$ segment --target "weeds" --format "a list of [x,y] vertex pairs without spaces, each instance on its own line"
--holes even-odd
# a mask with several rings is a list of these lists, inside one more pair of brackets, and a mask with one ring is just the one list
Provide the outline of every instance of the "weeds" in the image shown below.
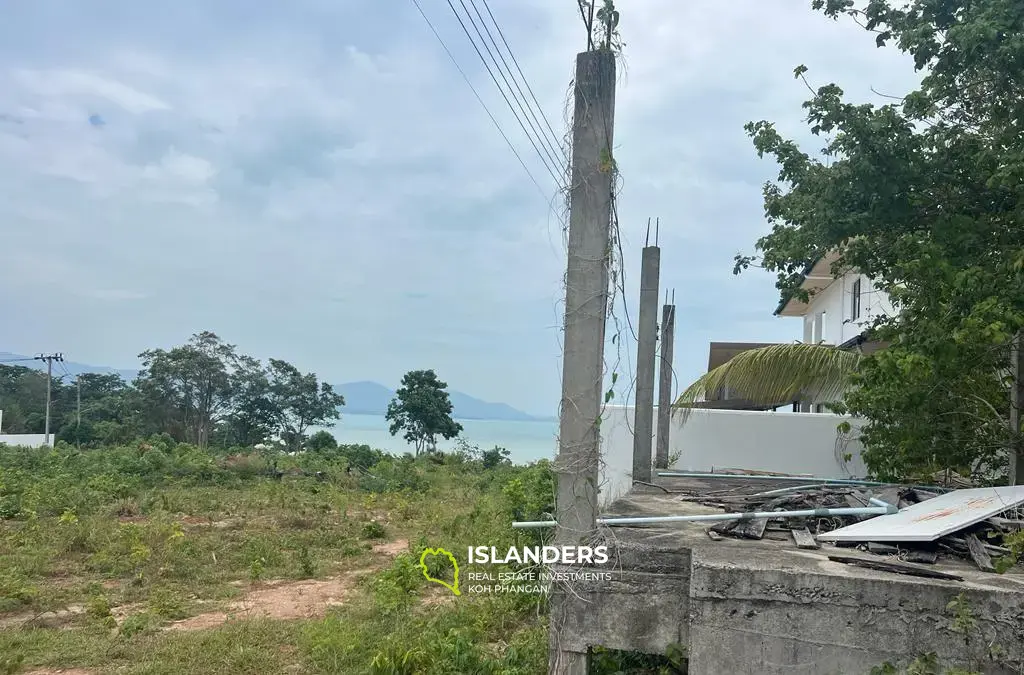
[[[512,532],[507,525],[515,516],[550,510],[553,483],[549,466],[516,467],[498,460],[486,471],[476,455],[440,456],[434,460],[388,457],[361,446],[343,446],[318,457],[278,457],[279,481],[265,474],[266,458],[237,452],[216,454],[158,439],[143,449],[140,444],[82,452],[58,444],[57,449],[0,449],[0,613],[49,611],[75,604],[85,608],[81,618],[60,628],[13,628],[0,631],[0,670],[81,667],[130,673],[308,672],[447,673],[464,672],[522,675],[543,672],[547,657],[546,627],[535,597],[467,598],[436,609],[416,557],[423,547],[507,546],[537,535]],[[245,582],[316,578],[382,564],[380,556],[370,552],[372,543],[401,537],[412,542],[410,550],[370,577],[326,617],[284,623],[243,618],[219,628],[191,632],[160,630],[161,626],[196,613],[201,601],[216,610],[247,592]],[[344,468],[361,462],[362,477],[347,476]]]

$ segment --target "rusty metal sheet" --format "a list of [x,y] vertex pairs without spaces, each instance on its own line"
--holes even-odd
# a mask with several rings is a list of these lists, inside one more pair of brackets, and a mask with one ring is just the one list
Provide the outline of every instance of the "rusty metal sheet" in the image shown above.
[[991,487],[955,490],[906,508],[895,514],[879,516],[855,524],[817,535],[819,541],[875,542],[888,541],[932,541],[1013,508],[1024,503],[1024,486]]

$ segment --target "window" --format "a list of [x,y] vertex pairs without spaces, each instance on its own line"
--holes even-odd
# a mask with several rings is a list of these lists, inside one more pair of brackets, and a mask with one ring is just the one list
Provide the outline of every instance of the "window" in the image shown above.
[[853,320],[859,319],[861,314],[861,280],[859,277],[853,284],[851,298],[851,314],[850,318]]

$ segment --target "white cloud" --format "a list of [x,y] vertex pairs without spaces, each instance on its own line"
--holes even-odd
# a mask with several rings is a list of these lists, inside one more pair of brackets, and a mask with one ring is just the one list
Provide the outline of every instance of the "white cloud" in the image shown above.
[[15,71],[15,78],[31,91],[42,96],[55,98],[88,96],[102,98],[114,103],[130,113],[139,114],[155,110],[165,110],[169,108],[168,104],[156,97],[133,88],[121,82],[91,72],[71,68],[40,71],[22,70]]
[[[78,360],[127,367],[144,347],[177,343],[196,330],[211,329],[258,355],[288,358],[333,380],[376,379],[393,385],[407,368],[434,367],[456,388],[538,412],[552,411],[557,401],[561,279],[564,272],[560,225],[411,4],[307,2],[239,7],[185,0],[163,15],[146,5],[103,6],[91,0],[65,15],[41,3],[20,5],[0,26],[0,209],[4,235],[0,284],[18,289],[0,300],[3,316],[37,316],[0,348],[33,353],[69,320],[76,326],[73,344],[54,345]],[[799,104],[808,93],[792,77],[792,67],[806,62],[814,82],[837,80],[858,100],[871,96],[869,86],[896,92],[914,81],[910,67],[853,25],[832,22],[789,0],[754,3],[652,0],[622,9],[627,68],[617,94],[617,158],[625,180],[620,205],[629,293],[635,296],[639,253],[647,217],[661,216],[662,287],[675,288],[679,307],[677,357],[681,381],[694,378],[705,365],[708,339],[769,340],[799,336],[799,328],[771,318],[776,292],[765,275],[731,276],[732,256],[764,231],[759,186],[775,169],[757,159],[741,126],[750,119],[777,119],[783,131],[803,134]],[[583,34],[574,4],[533,0],[491,5],[557,136],[562,136],[567,87]],[[542,186],[551,182],[444,3],[424,8]]]

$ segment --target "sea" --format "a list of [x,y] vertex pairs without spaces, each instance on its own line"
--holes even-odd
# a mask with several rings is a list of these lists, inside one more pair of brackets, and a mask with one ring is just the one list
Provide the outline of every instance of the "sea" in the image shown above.
[[[558,420],[526,421],[477,420],[456,420],[464,427],[460,439],[485,451],[497,446],[508,449],[510,461],[518,464],[529,463],[543,458],[552,459],[556,455]],[[388,430],[388,423],[382,415],[343,414],[339,424],[332,427],[321,427],[332,433],[339,444],[365,444],[377,449],[394,454],[401,454],[414,451],[414,446],[403,439],[401,433],[393,437]],[[438,449],[444,451],[455,450],[458,446],[458,439],[447,440],[439,439]],[[309,433],[314,432],[320,428],[314,428]]]

